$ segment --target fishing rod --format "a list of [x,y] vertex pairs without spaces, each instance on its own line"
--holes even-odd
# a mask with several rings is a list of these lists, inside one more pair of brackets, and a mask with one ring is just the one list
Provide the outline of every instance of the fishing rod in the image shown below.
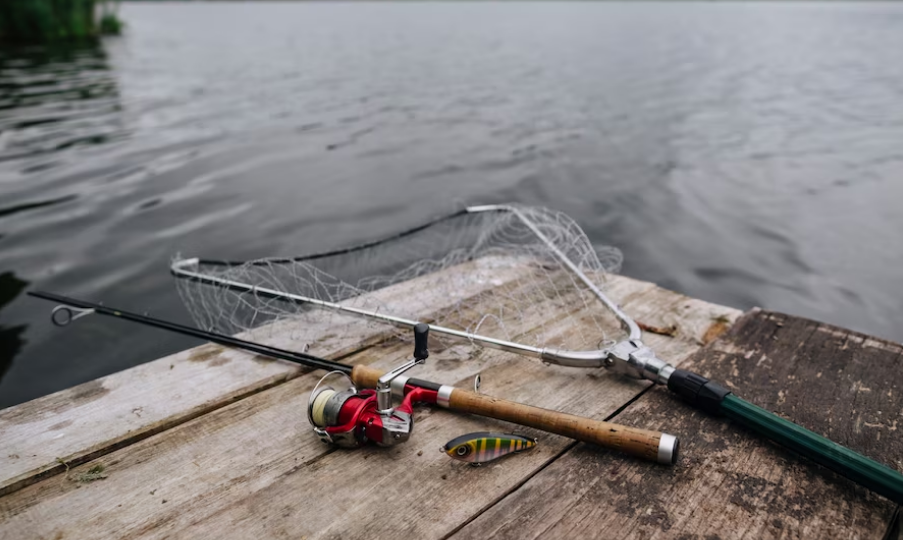
[[[30,291],[30,296],[59,303],[51,312],[51,321],[58,326],[65,326],[76,319],[92,314],[109,316],[185,335],[328,372],[316,385],[309,399],[307,413],[316,434],[325,442],[347,447],[356,447],[371,441],[381,446],[390,446],[408,440],[413,426],[412,409],[414,403],[434,404],[452,410],[515,423],[607,448],[663,464],[674,464],[678,456],[679,440],[673,435],[595,420],[509,401],[404,375],[406,371],[424,362],[428,356],[427,343],[429,327],[423,323],[414,326],[415,344],[413,358],[404,364],[386,373],[363,365],[351,366],[305,353],[290,351],[115,308],[48,292]],[[349,385],[339,389],[322,383],[330,376],[346,377]],[[391,402],[393,395],[402,398],[401,404],[393,408]]]

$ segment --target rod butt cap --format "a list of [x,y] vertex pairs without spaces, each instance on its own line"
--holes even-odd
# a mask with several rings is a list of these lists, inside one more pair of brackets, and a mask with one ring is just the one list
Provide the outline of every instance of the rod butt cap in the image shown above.
[[664,433],[661,436],[659,443],[657,459],[658,463],[668,465],[673,465],[677,460],[679,452],[679,439],[672,435]]

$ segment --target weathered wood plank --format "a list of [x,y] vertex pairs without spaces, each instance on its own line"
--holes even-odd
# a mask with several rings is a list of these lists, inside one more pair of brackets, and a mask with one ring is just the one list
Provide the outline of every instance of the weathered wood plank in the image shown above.
[[[303,411],[316,376],[308,374],[196,419],[141,442],[0,499],[0,530],[24,537],[75,535],[88,529],[97,537],[140,537],[357,536],[399,535],[404,530],[416,537],[436,538],[448,533],[549,462],[571,443],[563,438],[543,435],[539,450],[477,470],[452,461],[436,450],[442,443],[459,434],[488,428],[514,429],[501,423],[426,409],[417,412],[414,438],[400,448],[332,451],[311,436]],[[482,371],[486,393],[603,419],[645,388],[645,383],[597,372],[543,366],[508,354],[486,350],[474,357],[467,344],[434,353],[426,366],[418,368],[417,376],[468,385],[475,373]],[[706,325],[719,316],[736,317],[736,311],[700,303],[695,311],[683,315],[689,327],[701,329],[678,337],[649,336],[660,351],[679,359],[696,350]],[[659,308],[645,308],[650,324],[660,324],[681,296],[640,282],[620,278],[610,285],[611,294],[629,308],[636,302],[661,304]],[[369,349],[347,360],[388,368],[410,353],[406,347]],[[99,462],[105,465],[108,478],[88,484],[77,484],[77,478]],[[539,306],[532,313],[534,323],[556,314]],[[561,322],[548,325],[551,332],[565,333],[577,331]],[[405,520],[404,515],[418,515],[420,520]]]
[[[249,356],[241,352],[209,344],[92,381],[79,386],[0,411],[0,495],[14,491],[44,477],[62,472],[66,467],[82,463],[262,390],[284,382],[301,372],[288,363],[248,361]],[[422,299],[417,308],[405,310],[413,316],[426,316],[463,299],[516,279],[529,271],[528,267],[506,264],[487,258],[377,291],[371,295],[375,303],[391,306],[404,305],[414,294]],[[319,338],[313,349],[325,357],[339,358],[386,334],[387,327],[336,314],[305,321],[305,336]],[[300,346],[288,330],[283,331],[278,325],[252,331],[250,339],[289,349]],[[454,294],[430,294],[436,289],[430,285],[441,279],[456,279]]]
[[[528,538],[553,537],[593,538],[603,533],[608,538],[883,538],[895,509],[892,503],[727,421],[701,413],[682,404],[662,388],[653,388],[613,420],[645,428],[677,431],[682,437],[682,458],[674,469],[658,468],[579,445],[459,531],[453,538]],[[901,346],[815,322],[779,314],[757,311],[747,314],[728,334],[690,358],[686,366],[732,387],[741,396],[869,456],[903,470],[903,441],[894,433],[903,420]]]

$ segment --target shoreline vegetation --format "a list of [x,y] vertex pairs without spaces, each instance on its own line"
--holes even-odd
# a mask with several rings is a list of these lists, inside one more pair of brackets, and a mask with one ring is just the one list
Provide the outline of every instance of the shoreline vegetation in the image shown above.
[[39,44],[93,39],[103,35],[120,35],[124,25],[118,15],[120,0],[0,0],[0,42],[22,44]]

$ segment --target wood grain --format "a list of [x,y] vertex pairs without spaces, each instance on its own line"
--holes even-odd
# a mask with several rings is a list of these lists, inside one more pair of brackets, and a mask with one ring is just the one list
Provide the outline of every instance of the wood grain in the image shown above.
[[[580,444],[452,536],[457,538],[597,538],[601,534],[607,538],[881,538],[889,529],[896,505],[731,423],[691,409],[662,388],[654,388],[617,416],[614,420],[650,429],[674,430],[682,435],[682,458],[674,468],[652,468],[614,454],[602,454]],[[820,323],[769,312],[755,311],[745,316],[730,332],[689,359],[685,366],[732,387],[741,396],[869,456],[900,468],[903,450],[895,428],[903,422],[901,346]]]
[[[526,430],[542,439],[538,449],[482,468],[472,468],[451,460],[437,450],[442,444],[462,433],[487,429],[514,430],[512,425],[425,408],[416,411],[414,436],[407,444],[388,449],[334,450],[319,443],[308,428],[303,410],[316,376],[311,373],[258,393],[88,463],[0,498],[0,534],[13,538],[70,537],[122,538],[377,537],[437,538],[450,533],[553,460],[572,443],[567,439]],[[483,391],[543,407],[603,419],[646,388],[648,384],[600,372],[549,366],[497,351],[484,350],[475,355],[468,344],[436,349],[431,343],[431,361],[411,372],[411,376],[467,386],[477,372],[483,373]],[[647,309],[650,319],[667,315],[679,295],[625,278],[617,278],[610,288],[617,301],[630,308],[636,301],[661,303],[663,307]],[[409,346],[373,346],[346,359],[386,370],[410,355]],[[660,350],[678,360],[698,349],[702,332],[684,332],[675,337],[649,336]],[[735,310],[699,303],[684,315],[692,328],[706,329],[714,318],[736,316]],[[539,307],[524,324],[544,323],[554,335],[580,331],[554,319],[556,311]],[[104,464],[107,478],[89,483],[78,483],[78,478],[97,464]]]

